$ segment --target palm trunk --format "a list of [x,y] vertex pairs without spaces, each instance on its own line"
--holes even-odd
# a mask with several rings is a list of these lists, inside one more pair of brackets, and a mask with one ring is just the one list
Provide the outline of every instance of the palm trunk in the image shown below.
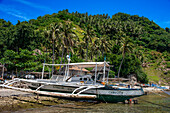
[[88,58],[88,43],[87,41],[86,53],[86,62]]
[[119,79],[119,76],[121,68],[125,55],[123,53],[123,57],[120,65],[119,67],[118,76]]
[[[62,48],[62,53],[61,60],[60,64],[62,64],[63,57],[64,51],[64,45]],[[59,72],[61,72],[61,65],[60,68]]]
[[[54,64],[54,39],[53,42],[53,57],[52,64]],[[52,66],[52,76],[54,71],[54,66]]]
[[102,58],[104,55],[104,53],[102,49]]

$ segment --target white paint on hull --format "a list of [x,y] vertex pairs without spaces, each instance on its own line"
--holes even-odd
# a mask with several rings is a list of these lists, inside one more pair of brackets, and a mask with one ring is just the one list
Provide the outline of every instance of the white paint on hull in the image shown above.
[[[95,94],[108,95],[123,96],[134,96],[143,95],[143,91],[139,89],[123,89],[125,90],[121,89],[120,90],[118,89],[107,89],[94,88],[90,89],[84,92],[84,93],[89,94]],[[68,92],[72,93],[76,88],[79,88],[79,86],[71,87],[72,86],[57,85],[47,85],[41,88],[41,90],[44,90],[54,91],[58,92],[56,91],[63,92]],[[30,87],[35,88],[35,89],[39,87],[39,86],[38,82],[37,84],[34,83],[30,85]],[[81,90],[77,90],[79,91],[75,92],[75,94],[79,92]]]

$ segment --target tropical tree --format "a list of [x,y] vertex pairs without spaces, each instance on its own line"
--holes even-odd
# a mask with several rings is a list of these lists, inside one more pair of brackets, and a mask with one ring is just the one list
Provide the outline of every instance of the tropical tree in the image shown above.
[[[61,25],[60,23],[53,23],[51,24],[50,25],[49,30],[44,29],[46,30],[44,30],[44,34],[47,38],[48,39],[52,41],[53,47],[52,52],[53,50],[53,57],[52,60],[53,58],[52,62],[54,65],[55,53],[55,47],[57,43],[56,43],[59,39],[60,35],[60,31]],[[54,71],[54,66],[52,66],[52,74]]]
[[26,23],[22,23],[18,22],[16,26],[16,28],[14,34],[15,39],[13,43],[15,45],[16,51],[17,52],[19,52],[19,48],[20,48],[24,49],[29,48],[30,45],[32,40],[34,40],[33,37],[34,32],[33,28],[34,28],[33,26]]
[[97,60],[97,56],[99,52],[100,52],[99,49],[98,45],[97,44],[97,39],[95,37],[91,43],[89,43],[90,53],[90,59],[93,60],[93,55],[94,57],[95,55]]
[[121,41],[121,45],[120,50],[122,53],[122,59],[119,67],[118,74],[118,79],[119,77],[120,72],[122,65],[122,64],[124,60],[126,53],[128,54],[132,52],[133,46],[131,39],[128,37],[123,37]]
[[83,39],[86,45],[86,61],[88,58],[88,53],[89,43],[92,43],[92,39],[94,35],[94,32],[91,25],[88,24],[85,30],[84,36]]
[[61,25],[60,23],[56,23],[54,24],[50,24],[50,38],[52,39],[53,47],[53,59],[52,63],[54,64],[55,55],[55,51],[56,41],[59,40],[60,35],[60,31]]
[[69,54],[69,52],[73,53],[74,55],[74,51],[73,46],[77,45],[75,44],[76,42],[76,37],[77,37],[75,33],[72,31],[73,27],[72,23],[66,22],[67,23],[63,23],[61,29],[61,35],[60,33],[61,39],[62,51],[62,55],[61,62],[63,58],[63,55]]
[[108,40],[108,39],[107,35],[105,35],[101,36],[101,37],[97,39],[97,44],[99,48],[100,52],[101,50],[102,55],[103,57],[103,55],[111,50],[111,42],[113,45],[113,42]]
[[86,45],[84,41],[82,41],[78,40],[76,44],[76,55],[79,56],[80,56],[80,58],[84,59],[85,55],[84,57],[85,52],[85,48],[84,50],[85,45]]

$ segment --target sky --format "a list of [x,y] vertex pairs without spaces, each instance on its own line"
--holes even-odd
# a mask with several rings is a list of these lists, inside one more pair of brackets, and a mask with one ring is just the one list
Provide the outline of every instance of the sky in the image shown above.
[[70,13],[78,11],[80,13],[84,13],[88,12],[88,14],[96,15],[97,14],[107,14],[111,17],[115,14],[119,12],[126,13],[132,15],[136,15],[143,16],[149,18],[149,20],[152,20],[162,28],[166,28],[166,27],[170,28],[170,0],[0,0],[0,19],[5,19],[3,20],[9,21],[15,24],[19,21],[17,20],[24,21],[28,21],[31,19],[35,19],[39,16],[44,16],[45,14],[49,14],[58,13],[58,11],[60,11],[64,9],[68,9]]

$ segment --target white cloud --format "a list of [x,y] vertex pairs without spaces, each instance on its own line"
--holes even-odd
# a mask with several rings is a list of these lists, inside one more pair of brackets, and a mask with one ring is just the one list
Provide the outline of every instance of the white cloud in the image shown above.
[[14,8],[13,7],[13,6],[6,5],[0,4],[0,11],[1,11],[7,14],[20,18],[25,20],[29,20],[29,18],[24,14],[20,11]]
[[45,11],[53,11],[51,8],[41,5],[36,4],[25,0],[15,0],[13,1],[20,2],[21,3],[29,6],[35,8]]
[[28,21],[30,19],[24,16],[19,15],[14,13],[8,12],[8,14],[9,14],[16,17],[21,18]]

